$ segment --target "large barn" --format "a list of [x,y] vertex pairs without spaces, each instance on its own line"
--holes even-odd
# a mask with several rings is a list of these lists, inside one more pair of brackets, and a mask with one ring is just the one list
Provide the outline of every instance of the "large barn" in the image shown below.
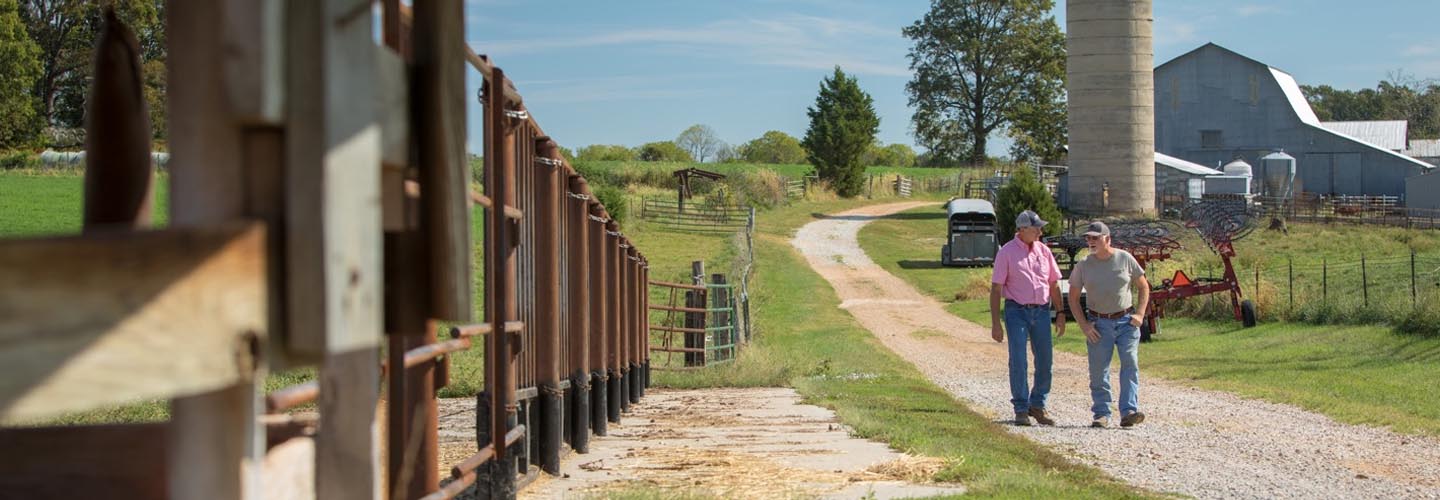
[[1215,168],[1238,157],[1258,167],[1260,157],[1280,149],[1297,159],[1296,190],[1324,195],[1380,195],[1405,196],[1407,178],[1430,172],[1434,166],[1400,153],[1403,145],[1376,144],[1352,133],[1369,131],[1371,136],[1393,135],[1394,124],[1382,122],[1346,122],[1322,123],[1313,112],[1292,75],[1212,43],[1207,44],[1156,67],[1154,74],[1155,143],[1157,152]]

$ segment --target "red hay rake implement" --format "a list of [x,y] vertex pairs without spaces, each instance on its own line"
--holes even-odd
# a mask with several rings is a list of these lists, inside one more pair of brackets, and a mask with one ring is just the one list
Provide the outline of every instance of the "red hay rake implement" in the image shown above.
[[[1147,341],[1160,332],[1160,319],[1164,317],[1167,305],[1173,301],[1201,295],[1229,292],[1234,316],[1245,327],[1255,326],[1256,317],[1254,303],[1244,298],[1232,261],[1236,254],[1232,243],[1252,233],[1257,221],[1244,200],[1206,199],[1188,206],[1182,214],[1184,228],[1195,230],[1210,249],[1221,258],[1224,268],[1222,276],[1214,278],[1192,277],[1182,270],[1177,270],[1173,276],[1156,283],[1152,281],[1149,307],[1141,327],[1141,340]],[[1129,251],[1143,267],[1170,258],[1173,252],[1183,247],[1174,236],[1182,226],[1174,222],[1158,220],[1122,220],[1110,222],[1112,246]],[[1087,246],[1081,234],[1067,234],[1045,239],[1047,245],[1066,254],[1069,258],[1066,275],[1075,263],[1078,252]]]

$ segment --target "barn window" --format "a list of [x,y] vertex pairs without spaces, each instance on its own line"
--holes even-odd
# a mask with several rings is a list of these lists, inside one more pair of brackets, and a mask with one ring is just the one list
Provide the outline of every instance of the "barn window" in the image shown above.
[[1222,147],[1222,131],[1218,130],[1201,130],[1201,147],[1209,149]]

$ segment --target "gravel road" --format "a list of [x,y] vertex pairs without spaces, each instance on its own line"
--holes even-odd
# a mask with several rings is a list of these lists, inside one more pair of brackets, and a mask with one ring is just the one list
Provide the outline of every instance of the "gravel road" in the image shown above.
[[[1373,427],[1344,424],[1299,408],[1198,389],[1145,376],[1145,357],[1142,345],[1140,402],[1148,420],[1135,428],[1090,429],[1087,373],[1084,357],[1056,352],[1055,383],[1047,409],[1060,423],[1055,427],[1005,427],[1083,463],[1091,464],[1128,483],[1151,490],[1207,498],[1440,498],[1440,440],[1399,434]],[[932,202],[909,202],[866,207],[837,214],[802,226],[792,241],[814,269],[832,284],[847,310],[893,351],[915,364],[927,377],[976,410],[999,421],[1011,417],[1006,371],[1006,347],[990,340],[988,329],[947,313],[941,304],[873,263],[858,245],[857,234],[861,226],[877,218]],[[911,333],[924,330],[944,332],[940,335]]]

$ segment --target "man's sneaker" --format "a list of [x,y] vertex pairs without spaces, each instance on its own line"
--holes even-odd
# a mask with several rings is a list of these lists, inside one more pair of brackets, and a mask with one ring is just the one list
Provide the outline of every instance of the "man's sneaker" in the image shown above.
[[1109,426],[1110,417],[1107,415],[1103,416],[1096,416],[1091,423],[1090,427],[1095,428],[1104,428]]
[[1018,426],[1030,426],[1032,425],[1028,414],[1023,412],[1016,412],[1015,417],[1014,424]]
[[1125,427],[1131,427],[1139,424],[1143,422],[1146,416],[1142,412],[1136,411],[1124,416],[1121,420],[1120,426]]
[[1028,410],[1028,415],[1034,418],[1035,422],[1047,426],[1051,426],[1055,425],[1055,422],[1052,418],[1048,417],[1044,409],[1033,407]]

